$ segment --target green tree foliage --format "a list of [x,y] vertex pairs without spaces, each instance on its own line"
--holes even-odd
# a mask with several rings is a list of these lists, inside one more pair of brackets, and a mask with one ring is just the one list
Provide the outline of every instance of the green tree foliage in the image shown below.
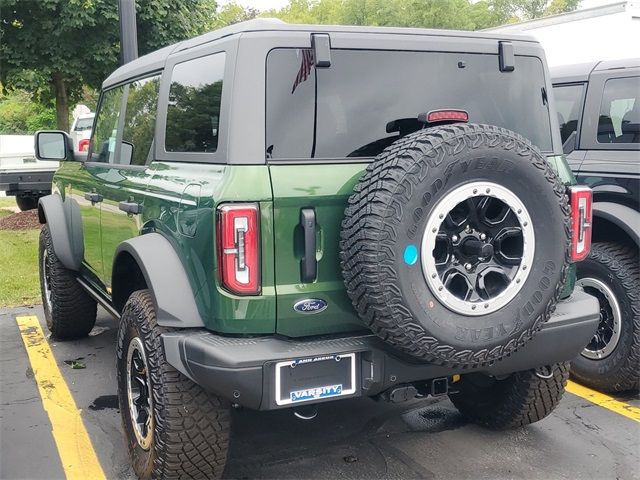
[[[119,58],[119,30],[117,0],[0,0],[0,61],[2,65],[0,81],[8,88],[22,87],[29,71],[41,79],[40,88],[44,93],[44,99],[55,97],[56,103],[58,128],[68,130],[69,104],[81,94],[83,83],[97,89],[106,76],[117,67]],[[216,0],[137,0],[138,37],[140,54],[144,54],[183,39],[192,37],[210,29],[215,20]]]
[[257,17],[259,13],[255,8],[245,7],[235,2],[230,2],[221,6],[212,25],[213,28],[220,28],[237,23],[253,19]]
[[547,15],[568,12],[576,9],[581,0],[394,0],[291,0],[283,9],[264,11],[261,16],[279,18],[290,23],[392,26],[476,30],[500,25],[506,23],[537,18]]
[[56,118],[55,107],[51,101],[49,104],[44,104],[34,101],[29,93],[23,90],[14,90],[5,94],[0,94],[0,134],[32,134],[41,129],[52,129],[56,127]]

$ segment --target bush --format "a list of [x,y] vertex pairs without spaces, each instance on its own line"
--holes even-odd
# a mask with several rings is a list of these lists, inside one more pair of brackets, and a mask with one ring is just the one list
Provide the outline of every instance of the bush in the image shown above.
[[0,94],[0,134],[32,134],[41,129],[56,129],[56,116],[55,107],[52,103],[48,105],[43,105],[32,100],[30,94],[22,90],[13,90],[4,94]]

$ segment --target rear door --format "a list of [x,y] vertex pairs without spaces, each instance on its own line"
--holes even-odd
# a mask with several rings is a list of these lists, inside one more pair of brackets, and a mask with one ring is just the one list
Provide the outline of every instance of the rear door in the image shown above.
[[447,48],[440,39],[427,37],[407,38],[386,36],[380,43],[390,50],[367,50],[362,36],[331,33],[330,67],[315,69],[312,50],[308,48],[275,48],[267,55],[266,98],[266,150],[273,188],[277,303],[277,332],[291,336],[330,333],[364,328],[346,294],[341,273],[339,255],[340,227],[348,197],[369,162],[400,136],[422,128],[417,119],[419,114],[438,109],[462,109],[468,111],[471,121],[502,126],[521,133],[546,152],[552,153],[552,134],[546,100],[544,66],[539,57],[519,55],[520,46],[516,50],[516,66],[513,72],[500,72],[496,40],[479,40],[467,46],[473,53],[414,51]]

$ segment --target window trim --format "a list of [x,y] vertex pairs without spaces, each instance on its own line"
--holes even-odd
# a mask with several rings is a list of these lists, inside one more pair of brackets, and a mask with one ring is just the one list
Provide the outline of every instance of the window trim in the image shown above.
[[[576,128],[576,146],[575,150],[580,149],[581,133],[582,129],[583,117],[585,110],[585,99],[587,94],[588,82],[570,82],[568,83],[563,83],[553,84],[552,89],[553,87],[554,93],[557,88],[578,86],[582,87],[579,100],[579,110]],[[556,112],[557,110],[557,104],[556,106]],[[555,103],[555,97],[554,100]]]
[[[160,85],[159,96],[159,103],[157,116],[154,155],[156,161],[227,164],[227,147],[229,135],[229,127],[230,101],[233,85],[233,79],[237,49],[237,41],[231,40],[222,40],[184,51],[169,57],[165,65],[163,78]],[[225,53],[225,60],[223,76],[223,86],[221,96],[218,143],[216,152],[180,152],[166,151],[165,146],[169,94],[173,69],[179,64],[192,60],[221,53]]]
[[[92,127],[92,133],[90,138],[89,149],[87,153],[87,159],[90,159],[92,154],[93,139],[95,128],[102,106],[105,94],[114,89],[122,87],[126,87],[121,100],[116,137],[116,148],[114,157],[114,162],[106,162],[89,161],[82,162],[89,167],[104,167],[135,170],[146,169],[152,162],[155,158],[152,158],[143,165],[119,164],[115,160],[119,160],[120,154],[120,150],[117,146],[121,143],[122,139],[128,96],[128,87],[131,83],[156,76],[160,77],[161,84],[164,70],[160,69],[147,72],[110,86],[108,88],[101,91],[97,105]],[[157,107],[156,109],[156,116],[153,143],[155,139],[155,133],[157,129],[158,119]]]
[[597,134],[598,122],[604,91],[604,86],[607,80],[635,77],[640,77],[640,67],[634,67],[621,70],[610,71],[606,70],[593,72],[590,77],[587,89],[587,98],[583,114],[583,125],[580,146],[580,150],[591,150],[610,151],[614,150],[631,151],[640,151],[640,144],[628,143],[597,143]]

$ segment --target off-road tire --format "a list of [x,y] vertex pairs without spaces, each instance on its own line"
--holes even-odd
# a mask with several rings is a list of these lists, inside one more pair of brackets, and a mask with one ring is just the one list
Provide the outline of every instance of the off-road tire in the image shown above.
[[451,385],[451,390],[457,391],[448,395],[456,407],[469,421],[491,429],[500,430],[521,427],[538,421],[549,415],[559,403],[564,393],[569,374],[569,362],[564,362],[540,369],[514,373],[504,380],[491,379],[477,374],[465,376],[458,382]]
[[21,211],[26,211],[34,209],[38,206],[38,198],[31,196],[20,195],[16,195],[15,200],[18,207]]
[[[403,137],[388,147],[368,166],[349,199],[342,225],[340,248],[341,267],[348,295],[363,322],[376,334],[395,347],[413,356],[436,364],[469,367],[485,365],[511,354],[534,337],[554,311],[566,279],[569,265],[570,217],[566,189],[539,150],[518,134],[495,126],[467,124],[455,124],[425,129]],[[403,260],[403,248],[413,242],[419,244],[435,204],[449,191],[461,185],[485,179],[505,186],[518,194],[531,212],[535,234],[535,259],[527,279],[514,299],[491,314],[470,317],[450,310],[436,297],[427,284],[420,263],[409,267]]]
[[[169,330],[157,325],[155,311],[149,290],[139,290],[131,295],[124,307],[119,326],[116,352],[118,392],[124,434],[135,472],[140,479],[176,479],[180,478],[209,479],[221,477],[226,463],[230,425],[230,407],[222,400],[206,391],[167,363],[160,334]],[[135,336],[142,340],[147,360],[153,400],[153,427],[151,444],[148,450],[141,449],[134,433],[128,405],[126,369],[128,345]]]
[[640,266],[637,247],[611,242],[593,243],[589,257],[578,264],[577,271],[578,278],[590,277],[601,281],[611,289],[619,305],[621,314],[621,324],[620,337],[614,350],[603,359],[595,360],[580,355],[572,362],[571,375],[579,382],[601,391],[614,392],[640,389]]
[[[70,339],[83,337],[88,335],[95,325],[97,310],[96,302],[81,286],[77,281],[75,272],[68,269],[62,264],[55,254],[48,224],[44,224],[41,229],[39,240],[39,274],[43,306],[47,326],[54,338],[59,339]],[[49,274],[50,302],[47,301],[47,294],[45,288],[45,280],[43,268],[43,259],[45,251]]]

